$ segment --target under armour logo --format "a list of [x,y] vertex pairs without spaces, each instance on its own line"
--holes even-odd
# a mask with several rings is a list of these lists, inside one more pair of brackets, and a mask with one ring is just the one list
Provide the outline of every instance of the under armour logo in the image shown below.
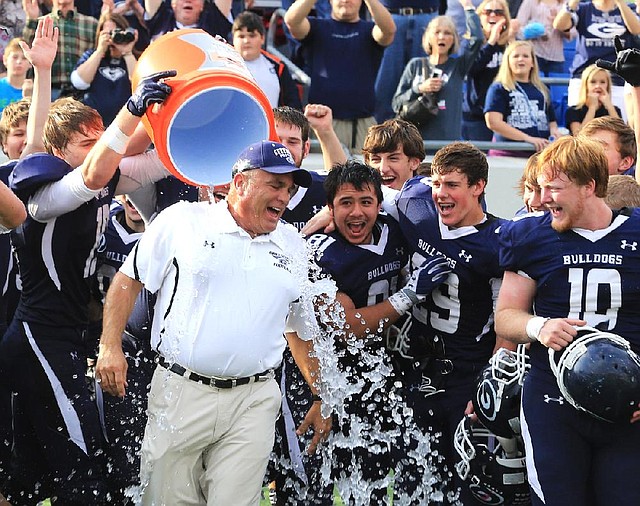
[[553,398],[546,394],[544,394],[544,402],[548,404],[552,403],[550,402],[555,402],[561,405],[565,404],[564,403],[564,401],[563,397]]
[[314,205],[312,208],[312,212],[314,216],[319,212],[322,210],[323,206]]
[[459,258],[463,258],[466,263],[467,263],[472,259],[472,255],[466,253],[466,250],[462,249],[459,254]]
[[404,254],[404,248],[400,247],[399,247],[395,249],[396,256],[403,256]]
[[627,247],[631,248],[632,251],[636,251],[637,249],[637,245],[638,243],[636,241],[632,242],[627,242],[627,240],[622,240],[620,245],[621,249],[626,249]]
[[205,240],[203,246],[206,247],[210,247],[211,249],[215,248],[215,244],[212,240],[212,242]]

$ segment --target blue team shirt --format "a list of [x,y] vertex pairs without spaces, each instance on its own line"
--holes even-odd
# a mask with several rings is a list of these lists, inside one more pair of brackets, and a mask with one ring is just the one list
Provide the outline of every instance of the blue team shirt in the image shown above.
[[[98,248],[98,264],[97,275],[98,283],[102,296],[106,294],[112,279],[142,235],[142,232],[132,232],[120,222],[118,218],[123,218],[124,210],[120,203],[113,201],[109,219],[106,230],[101,239]],[[155,296],[143,288],[137,298],[133,309],[126,326],[127,333],[131,336],[150,346],[151,336],[151,324],[153,317],[153,308],[155,301]]]
[[[484,112],[500,112],[503,116],[504,121],[513,127],[533,137],[548,138],[550,134],[550,123],[556,121],[555,112],[550,102],[546,101],[544,94],[531,83],[517,83],[517,88],[511,91],[504,88],[502,84],[495,82],[488,89],[485,103]],[[495,132],[493,137],[498,141],[512,141]]]
[[[91,295],[91,286],[97,263],[97,251],[98,243],[106,227],[109,214],[109,208],[119,177],[119,169],[99,195],[74,210],[43,223],[37,222],[29,215],[23,224],[11,232],[11,240],[18,258],[22,283],[22,295],[15,315],[19,320],[53,326],[85,326],[88,321],[87,308]],[[10,187],[26,205],[30,197],[44,185],[61,179],[71,168],[58,158],[43,153],[27,156],[17,164],[10,178]]]
[[504,272],[498,263],[498,241],[497,232],[505,220],[489,215],[483,223],[451,230],[442,223],[432,196],[432,189],[427,178],[418,176],[407,181],[397,199],[400,226],[413,254],[412,261],[414,265],[419,265],[427,258],[439,253],[446,257],[453,270],[445,282],[433,291],[429,298],[413,310],[414,324],[411,331],[426,336],[439,335],[444,341],[446,358],[455,361],[485,363],[491,355],[495,342],[494,317],[494,301],[497,296],[496,290]]
[[[577,14],[573,16],[578,35],[576,41],[575,55],[570,69],[571,77],[580,78],[583,70],[600,58],[615,62],[616,56],[614,41],[615,34],[620,37],[624,48],[637,47],[634,41],[634,36],[628,31],[624,22],[619,8],[617,7],[607,12],[603,12],[596,8],[592,1],[579,3]],[[612,71],[611,76],[614,84],[622,86],[625,82]],[[635,4],[628,4],[634,16],[636,8]]]
[[[550,213],[534,213],[512,221],[502,227],[500,235],[500,263],[505,270],[520,272],[536,281],[537,289],[534,301],[535,314],[543,317],[584,319],[591,326],[618,334],[628,340],[636,353],[640,352],[640,248],[640,209],[625,209],[614,213],[614,220],[607,229],[595,231],[572,230],[562,233],[552,230]],[[548,363],[548,349],[539,343],[533,343],[531,347],[532,372],[544,371],[551,375]]]
[[[363,245],[354,245],[345,240],[337,231],[327,234],[316,234],[309,237],[308,241],[315,255],[315,260],[324,275],[330,276],[335,282],[339,291],[349,296],[357,308],[369,306],[382,302],[399,289],[401,271],[408,261],[408,248],[395,220],[386,215],[380,215],[375,226],[373,244]],[[358,345],[347,344],[347,353],[338,353],[341,366],[349,374],[350,382],[355,383],[362,378],[367,385],[366,373],[376,368],[373,361],[362,361]],[[376,329],[372,329],[372,339],[366,341],[367,351],[385,363],[389,364],[390,358],[379,337],[375,336]],[[364,409],[358,403],[359,395],[353,398],[354,404],[348,403],[347,411]],[[367,388],[363,388],[359,394],[366,392]]]
[[[9,233],[0,234],[0,280],[2,280],[2,285],[0,289],[0,331],[4,331],[11,321],[19,293],[19,275],[17,265],[12,251]],[[10,174],[18,160],[11,160],[0,166],[0,179],[5,185],[9,184],[8,180]]]
[[302,40],[302,45],[309,57],[311,83],[308,102],[324,104],[332,108],[334,119],[354,119],[372,116],[375,109],[375,94],[374,87],[384,48],[373,39],[372,32],[374,25],[372,21],[359,20],[355,23],[340,22],[332,19],[322,19],[310,17],[311,32]]
[[327,234],[315,234],[309,237],[308,241],[315,253],[317,265],[336,282],[338,290],[349,296],[357,308],[374,305],[385,300],[398,290],[400,271],[408,262],[408,251],[406,243],[395,221],[387,215],[380,215],[376,223],[377,231],[374,232],[374,244],[354,245],[345,240],[337,231]]
[[[105,127],[111,124],[120,110],[131,95],[131,84],[126,63],[123,58],[112,58],[107,56],[101,59],[98,68],[89,88],[83,91],[83,103],[97,110],[103,120]],[[90,49],[83,54],[76,64],[75,70],[90,58],[96,49]]]

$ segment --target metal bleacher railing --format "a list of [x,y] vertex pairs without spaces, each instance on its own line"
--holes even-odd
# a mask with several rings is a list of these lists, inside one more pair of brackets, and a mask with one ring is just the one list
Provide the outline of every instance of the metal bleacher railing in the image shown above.
[[[279,18],[283,18],[286,11],[281,8],[276,8],[272,14],[270,20],[266,38],[266,50],[281,59],[287,66],[294,80],[302,85],[303,89],[303,99],[306,99],[311,79],[308,75],[279,50],[275,47],[275,36]],[[481,141],[470,141],[481,150],[486,151],[490,149],[509,151],[534,151],[534,146],[526,142],[503,142]],[[552,91],[554,87],[563,87],[566,91],[569,81],[568,73],[566,76],[547,77],[543,77],[542,80]],[[436,150],[452,142],[449,140],[424,140],[425,150],[431,151]],[[320,147],[317,140],[311,140],[311,152],[320,153]],[[559,96],[560,100],[567,98],[562,95]]]

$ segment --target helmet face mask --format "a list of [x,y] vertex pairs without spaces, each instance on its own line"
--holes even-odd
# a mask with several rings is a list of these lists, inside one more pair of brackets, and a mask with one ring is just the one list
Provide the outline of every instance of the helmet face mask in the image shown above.
[[640,399],[640,358],[631,348],[628,341],[613,333],[605,332],[589,327],[577,327],[578,335],[560,354],[549,349],[549,360],[551,368],[556,377],[561,394],[573,407],[601,420],[612,423],[624,422],[628,423],[633,412],[637,410]]
[[468,483],[469,490],[479,503],[489,505],[522,506],[529,505],[530,493],[527,481],[524,453],[520,451],[517,457],[507,457],[498,438],[494,437],[488,430],[474,423],[470,416],[465,416],[459,424],[455,432],[454,441],[454,446],[461,459],[456,465],[456,469],[461,479]]
[[510,438],[521,434],[519,419],[521,390],[524,377],[529,367],[524,346],[520,345],[516,352],[502,348],[497,351],[480,373],[475,396],[472,400],[475,412],[481,423],[495,435],[505,438]]

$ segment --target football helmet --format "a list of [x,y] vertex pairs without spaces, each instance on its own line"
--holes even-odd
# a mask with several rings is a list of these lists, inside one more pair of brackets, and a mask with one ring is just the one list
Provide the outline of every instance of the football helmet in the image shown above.
[[629,421],[633,412],[638,409],[640,401],[640,358],[631,348],[628,341],[618,335],[588,327],[577,327],[578,335],[561,353],[549,348],[549,360],[551,368],[556,377],[561,394],[574,407],[589,414],[598,419],[613,423]]
[[525,346],[520,344],[515,352],[501,347],[491,358],[478,377],[476,393],[472,401],[476,415],[482,424],[494,434],[504,438],[510,438],[521,434],[520,423],[519,419],[521,394],[524,377],[529,368]]
[[489,505],[520,506],[530,505],[530,492],[527,480],[524,453],[521,446],[516,457],[507,457],[502,447],[501,438],[496,438],[485,428],[474,424],[470,416],[465,416],[458,425],[454,437],[454,447],[461,460],[456,465],[456,470],[461,479],[467,483],[470,491],[477,501],[482,504]]

